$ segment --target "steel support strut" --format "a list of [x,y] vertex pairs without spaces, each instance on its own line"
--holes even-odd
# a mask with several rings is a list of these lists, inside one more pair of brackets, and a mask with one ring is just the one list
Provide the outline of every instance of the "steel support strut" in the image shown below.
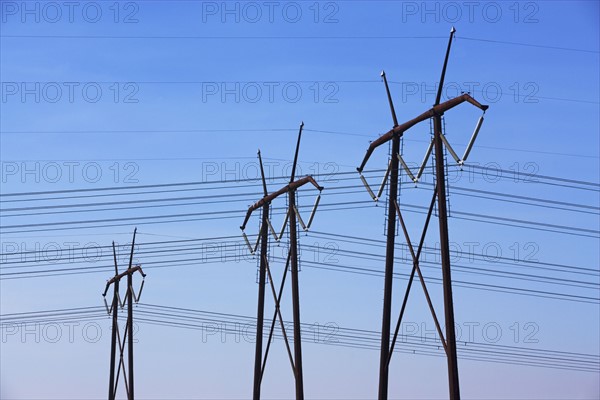
[[389,370],[388,365],[389,351],[392,297],[394,261],[394,253],[396,226],[396,221],[394,201],[396,200],[398,189],[398,174],[399,160],[395,155],[399,152],[400,144],[400,136],[396,134],[392,140],[392,150],[388,202],[387,240],[386,247],[386,253],[383,309],[381,341],[380,366],[379,387],[379,399],[383,400],[387,399],[388,393],[388,378]]
[[[129,400],[134,400],[134,376],[133,339],[133,280],[132,273],[127,273],[127,291],[128,313],[127,324],[129,328],[128,345],[128,365],[129,373],[128,377],[129,381]],[[135,246],[135,239],[137,228],[134,230],[129,261],[129,270],[131,270],[133,263],[133,254]]]
[[[275,324],[278,316],[280,316],[280,321],[282,332],[286,346],[291,359],[291,352],[289,349],[289,344],[287,339],[287,335],[285,331],[285,327],[283,323],[283,319],[280,315],[280,304],[286,280],[288,270],[289,270],[290,253],[288,250],[288,255],[280,285],[279,291],[277,295],[274,295],[275,305],[275,309],[270,328],[267,344],[264,355],[262,363],[261,374],[261,382],[263,376],[269,352],[270,346],[272,342]],[[273,281],[268,263],[266,263],[267,271],[272,289],[273,287]]]
[[[119,283],[117,280],[114,284],[114,288],[112,306],[111,310],[112,312],[112,321],[111,344],[110,376],[109,389],[109,393],[108,400],[115,400],[115,374],[116,352],[118,325],[118,310],[119,302],[118,298],[119,290]],[[113,240],[112,247],[113,245],[113,250],[115,269],[115,276],[119,274],[117,264],[117,259],[115,245]]]
[[118,294],[119,286],[117,281],[114,287],[114,293],[112,305],[112,322],[111,345],[110,375],[109,389],[109,393],[108,400],[115,400],[115,374],[116,352],[116,347],[118,324]]
[[[298,271],[297,231],[295,207],[295,189],[289,190],[289,220],[291,275],[293,319],[294,331],[294,361],[295,369],[294,369],[296,385],[296,400],[304,400],[303,379],[302,358],[300,312],[299,294]],[[294,182],[296,169],[303,126],[303,122],[300,127],[290,180],[290,185]]]
[[445,315],[449,388],[450,399],[457,400],[460,398],[455,331],[453,302],[450,259],[448,229],[446,192],[443,150],[441,136],[441,116],[437,115],[434,119],[435,165],[437,189],[437,200],[440,238],[440,247],[442,270],[444,307]]
[[[383,400],[387,399],[388,393],[388,384],[389,370],[388,366],[391,317],[391,311],[393,288],[394,252],[396,227],[395,206],[395,202],[397,198],[398,190],[399,158],[401,133],[395,133],[392,137],[392,146],[390,158],[389,172],[390,176],[388,198],[388,210],[387,233],[384,292],[380,357],[379,399]],[[389,105],[395,129],[398,125],[398,122],[386,76],[383,70],[381,74],[384,82]]]
[[264,319],[264,311],[266,276],[266,256],[268,249],[268,224],[269,204],[263,205],[263,214],[261,228],[261,253],[259,271],[258,305],[257,314],[255,358],[253,399],[256,400],[260,399],[262,360],[263,329]]
[[128,287],[127,292],[128,312],[127,323],[129,328],[128,341],[128,363],[129,395],[129,400],[134,400],[134,385],[133,342],[133,289],[132,274],[127,274],[127,285]]
[[296,400],[304,400],[303,380],[302,359],[300,315],[298,272],[297,232],[296,221],[296,215],[293,209],[295,205],[295,191],[291,190],[289,193],[289,213],[290,233],[291,271],[292,299],[294,334],[294,357],[295,367],[296,389]]
[[[434,138],[435,160],[436,181],[440,242],[440,249],[442,265],[443,290],[447,346],[446,348],[448,369],[449,391],[449,398],[455,400],[461,399],[460,398],[456,345],[451,273],[448,230],[447,209],[445,178],[445,171],[442,136],[442,113],[435,112],[433,117],[434,123]],[[450,51],[455,30],[453,26],[451,30],[444,61],[434,108],[440,104],[443,87]]]

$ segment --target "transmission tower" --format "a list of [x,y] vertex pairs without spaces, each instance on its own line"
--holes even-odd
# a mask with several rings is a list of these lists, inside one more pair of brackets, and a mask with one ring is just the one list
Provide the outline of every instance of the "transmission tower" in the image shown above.
[[[115,272],[115,276],[108,281],[103,295],[106,308],[109,315],[112,313],[111,349],[109,390],[108,399],[113,400],[115,399],[120,377],[122,375],[128,400],[134,400],[134,375],[133,352],[133,302],[138,302],[142,292],[144,283],[143,278],[137,297],[133,289],[133,274],[138,271],[144,279],[146,275],[142,270],[141,265],[132,266],[135,241],[137,228],[134,230],[128,268],[121,274],[118,270],[117,257],[114,240],[112,244]],[[121,338],[118,323],[118,307],[124,308],[125,304],[127,305],[127,321],[124,330],[123,337]],[[127,288],[124,300],[122,303],[119,291],[119,287],[120,281],[123,277],[127,277]],[[105,298],[111,284],[113,287],[113,297],[110,308],[109,308]],[[126,341],[127,343],[128,367],[128,371],[126,374],[124,357]],[[116,371],[115,371],[117,352],[119,353],[119,362]]]
[[[259,150],[258,154],[262,178],[264,197],[249,208],[241,228],[244,239],[253,255],[261,242],[259,272],[259,285],[257,319],[253,397],[256,400],[260,399],[261,385],[277,318],[279,321],[295,380],[296,400],[304,399],[302,363],[298,269],[297,220],[305,231],[310,227],[320,200],[320,193],[323,188],[309,175],[295,181],[295,174],[303,125],[303,122],[300,127],[290,180],[289,184],[275,192],[268,194],[265,175]],[[284,233],[287,224],[289,224],[290,247],[279,291],[276,293],[268,261],[268,236],[270,230],[276,241],[280,240]],[[291,350],[280,309],[280,303],[289,265],[291,264],[293,322],[294,356]],[[319,191],[307,224],[303,221],[297,208],[295,198],[296,190],[309,182],[316,187]],[[262,346],[264,315],[265,280],[267,275],[275,303],[275,310],[271,325],[266,348],[263,356]],[[285,194],[289,195],[288,208],[281,230],[278,235],[272,225],[269,218],[269,211],[271,202],[280,196]],[[262,219],[256,244],[253,247],[244,231],[252,212],[262,207]]]
[[[361,164],[357,169],[361,179],[371,197],[378,202],[389,176],[387,235],[382,326],[380,358],[379,389],[379,400],[388,399],[388,387],[389,365],[398,334],[411,286],[416,272],[420,281],[439,335],[446,353],[448,365],[449,393],[451,399],[460,399],[455,332],[448,230],[445,178],[445,168],[443,150],[444,145],[457,163],[462,166],[469,154],[483,122],[483,114],[479,119],[462,159],[459,158],[442,132],[442,117],[445,112],[466,101],[485,112],[487,105],[482,105],[466,93],[440,104],[441,97],[451,45],[455,31],[452,27],[450,34],[435,103],[433,107],[415,118],[399,125],[397,119],[385,72],[381,74],[384,82],[394,125],[392,129],[371,143]],[[419,181],[433,149],[435,149],[435,170],[436,184],[417,251],[413,248],[397,201],[398,195],[398,177],[400,164],[415,183]],[[444,305],[446,332],[445,339],[419,266],[419,259],[431,216],[437,199],[437,203],[440,237],[440,248],[442,269]],[[391,344],[390,347],[390,333],[396,221],[396,214],[400,222],[413,260],[413,266]],[[428,119],[433,119],[434,133],[422,164],[415,176],[400,154],[400,139],[408,129]],[[374,149],[391,140],[391,160],[376,196],[362,174],[363,170]]]

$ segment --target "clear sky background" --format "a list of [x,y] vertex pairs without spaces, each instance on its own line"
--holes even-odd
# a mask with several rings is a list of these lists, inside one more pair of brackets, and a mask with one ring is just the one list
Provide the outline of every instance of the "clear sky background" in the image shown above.
[[[0,395],[8,399],[97,399],[106,397],[110,354],[110,319],[98,308],[85,318],[73,308],[104,306],[101,293],[113,272],[110,243],[118,243],[120,268],[125,268],[133,228],[139,227],[135,259],[148,274],[136,318],[136,396],[143,399],[250,398],[252,389],[257,260],[249,255],[238,230],[248,206],[261,197],[255,151],[261,148],[271,192],[285,184],[301,120],[306,124],[300,151],[299,175],[312,174],[326,190],[310,231],[301,235],[300,288],[306,398],[376,398],[383,289],[385,200],[374,205],[355,172],[370,142],[393,127],[380,70],[386,70],[399,121],[407,121],[431,107],[451,27],[456,26],[443,100],[467,92],[490,108],[468,163],[461,171],[447,154],[453,272],[461,389],[464,398],[599,398],[600,329],[599,6],[598,1],[414,2],[379,1],[213,2],[191,1],[73,2],[1,1],[0,52],[2,259],[0,290],[2,325]],[[420,285],[414,285],[390,371],[390,398],[447,398],[446,364]],[[418,242],[432,188],[431,168],[416,188],[403,173],[399,199],[413,242]],[[263,380],[263,398],[294,398],[293,378],[278,328]],[[466,103],[445,115],[445,134],[460,155],[481,113]],[[441,273],[435,253],[439,239],[435,217],[425,241],[423,269],[438,315],[443,319]],[[402,155],[414,169],[422,161],[430,136],[428,122],[406,132]],[[394,282],[393,324],[397,318],[410,265],[403,234],[397,235],[397,278]],[[389,155],[387,144],[375,152],[364,173],[375,188],[379,184]],[[279,246],[271,240],[270,257],[276,286],[282,276],[285,240]],[[317,193],[306,186],[298,194],[305,221]],[[273,226],[281,227],[284,198],[274,203]],[[283,319],[292,320],[289,283],[282,304]],[[21,313],[66,309],[65,315],[29,316]],[[258,213],[247,226],[248,235],[258,232]],[[267,320],[272,316],[274,302],[267,286]],[[192,313],[163,307],[175,307],[221,314]]]

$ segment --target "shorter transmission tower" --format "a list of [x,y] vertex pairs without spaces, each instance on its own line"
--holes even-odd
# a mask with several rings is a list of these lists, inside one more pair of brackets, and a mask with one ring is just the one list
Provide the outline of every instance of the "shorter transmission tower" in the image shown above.
[[[133,289],[133,274],[138,271],[144,279],[146,275],[142,270],[140,265],[133,266],[133,257],[137,228],[134,230],[129,261],[128,269],[121,273],[118,270],[117,257],[114,240],[112,243],[115,272],[115,276],[108,281],[103,295],[108,314],[112,314],[111,350],[109,391],[108,400],[115,400],[119,379],[122,373],[125,388],[128,400],[134,400],[134,375],[133,352],[133,302],[138,302],[142,292],[144,284],[143,278],[137,297]],[[121,339],[118,323],[118,307],[124,308],[125,304],[127,305],[127,320],[122,338]],[[119,290],[120,279],[127,276],[127,289],[122,303]],[[110,309],[105,298],[111,284],[113,287],[113,297]],[[126,373],[124,357],[126,341],[127,342],[128,364],[128,372]],[[115,371],[117,352],[119,353],[119,361],[117,369]]]
[[[274,193],[268,194],[265,175],[259,150],[258,154],[262,178],[264,197],[249,208],[241,228],[244,239],[253,255],[261,242],[260,258],[259,285],[256,335],[256,345],[254,375],[253,399],[260,400],[261,384],[274,331],[276,320],[279,321],[295,380],[296,400],[304,399],[301,343],[298,269],[297,220],[304,230],[308,230],[313,220],[319,202],[322,189],[312,177],[308,175],[295,181],[295,174],[301,137],[304,123],[300,127],[290,180],[289,184]],[[270,230],[276,241],[280,240],[289,221],[290,246],[279,292],[276,292],[268,262],[268,234]],[[280,309],[280,303],[289,265],[291,264],[291,272],[293,321],[294,355],[291,350]],[[296,190],[308,183],[320,190],[306,225],[302,219],[297,207],[295,198]],[[275,310],[271,325],[266,349],[263,356],[262,345],[264,314],[265,281],[267,274],[275,304]],[[288,207],[281,231],[277,234],[269,219],[270,203],[283,194],[289,195]],[[252,212],[262,207],[262,219],[259,236],[253,248],[244,231]]]

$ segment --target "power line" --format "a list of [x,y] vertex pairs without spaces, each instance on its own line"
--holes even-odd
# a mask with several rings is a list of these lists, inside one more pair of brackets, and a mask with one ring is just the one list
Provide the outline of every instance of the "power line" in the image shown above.
[[[243,245],[238,235],[234,236],[226,236],[151,242],[143,243],[143,248],[138,254],[148,257],[152,254],[171,253],[192,250],[198,250],[198,246],[202,246],[203,241],[212,244],[226,245],[231,244],[228,239],[239,245]],[[494,264],[501,264],[513,267],[517,266],[548,271],[582,275],[597,277],[600,273],[597,269],[562,264],[537,261],[517,260],[496,255],[493,259]],[[53,262],[39,263],[39,255],[46,255],[48,251],[38,250],[0,254],[3,259],[3,271],[14,269],[48,266],[58,267],[65,264],[57,264]],[[338,242],[342,242],[378,248],[383,248],[384,241],[379,240],[333,233],[327,233],[311,231],[309,235],[327,240],[333,238]],[[78,256],[70,255],[68,259],[70,263],[77,261],[88,261],[89,257],[84,255]],[[473,253],[468,256],[480,261],[486,261],[485,256]],[[424,246],[422,251],[426,254],[434,254],[434,248]],[[94,250],[108,250],[112,246],[95,246]],[[304,244],[300,247],[325,251],[314,246]],[[451,251],[451,255],[462,257],[461,252]],[[562,284],[567,281],[562,278],[555,278]],[[596,281],[583,283],[597,285]],[[377,257],[377,254],[369,253],[370,257]],[[404,261],[402,257],[397,257],[397,261]],[[555,279],[547,275],[545,279]],[[182,246],[194,246],[192,248]],[[399,250],[403,246],[397,246]],[[32,259],[26,260],[32,255]],[[514,275],[519,276],[520,272]],[[535,276],[541,279],[542,276]],[[500,273],[503,271],[495,271]],[[505,272],[510,274],[513,272]]]
[[[340,233],[309,231],[307,235],[315,235],[324,238],[335,238],[340,241],[356,244],[370,245],[382,248],[386,241],[376,239],[339,234]],[[568,269],[570,273],[575,273],[588,274],[593,276],[600,275],[600,269],[588,268],[563,264],[538,261],[518,260],[521,266],[525,262],[529,268],[541,268],[540,265],[563,268]],[[500,260],[506,263],[510,262],[514,264],[515,260],[510,258],[499,256],[495,256],[494,261]],[[432,249],[424,245],[423,252],[426,253]],[[482,260],[484,257],[471,254],[470,255]],[[548,269],[554,271],[554,269]]]
[[[237,36],[229,35],[225,36],[203,35],[129,35],[125,36],[121,35],[35,35],[31,34],[25,35],[20,35],[11,34],[0,36],[1,38],[42,39],[95,39],[138,40],[142,39],[161,40],[408,40],[419,40],[446,39],[442,36],[421,36],[377,35],[360,35],[349,36],[341,35],[319,36],[315,35],[311,36],[277,36],[255,35]],[[540,44],[508,41],[460,36],[459,39],[489,43],[538,48],[545,49],[596,54],[600,52],[595,50],[567,47],[553,46]]]
[[373,40],[384,39],[388,40],[411,39],[439,39],[439,36],[345,36],[341,35],[335,36],[260,36],[254,35],[238,36],[226,35],[228,36],[200,35],[181,35],[177,36],[173,35],[130,35],[126,36],[116,35],[2,35],[0,38],[47,39],[101,39],[138,40],[142,39],[165,40],[354,40]]
[[[104,227],[127,226],[132,224],[143,225],[161,223],[177,223],[204,220],[212,220],[216,218],[233,218],[243,215],[237,210],[220,210],[203,212],[130,217],[110,218],[86,220],[4,225],[3,229],[17,229],[19,233],[80,229],[88,229]],[[454,210],[451,218],[512,227],[564,234],[583,237],[597,238],[600,232],[596,230],[565,225],[554,224],[475,213],[459,211]],[[372,201],[353,201],[349,202],[322,203],[323,211],[336,211],[359,208],[365,208],[361,205],[372,204]],[[404,204],[401,206],[410,212],[423,213],[425,207],[411,204]],[[274,208],[277,214],[281,213],[282,207]],[[186,218],[184,219],[168,219],[170,218]],[[301,206],[298,208],[305,208],[309,206]],[[23,229],[25,228],[40,228],[38,229]],[[6,233],[17,233],[17,232],[3,232]],[[100,223],[103,225],[91,225]]]
[[[0,193],[0,202],[26,201],[28,199],[12,200],[3,200],[7,197],[24,196],[33,196],[45,194],[60,194],[93,192],[110,191],[129,191],[139,189],[176,187],[185,186],[203,186],[219,184],[235,184],[238,188],[240,183],[257,183],[259,178],[242,178],[233,180],[221,180],[157,184],[147,185],[118,186],[95,188],[69,189],[68,190],[46,191],[11,193]],[[556,182],[568,183],[585,187],[591,190],[600,192],[600,183],[588,181],[577,180],[547,175],[529,174],[494,167],[492,170],[502,174],[498,179],[514,179],[527,180],[531,183],[539,184],[556,185]],[[345,176],[352,175],[347,179],[356,179],[356,171],[343,171],[330,173],[312,174],[316,177],[324,177],[330,179],[341,176]],[[476,169],[480,171],[487,171],[492,168],[471,164],[465,164],[462,168],[466,167]],[[375,169],[373,170],[365,170],[364,174],[385,172],[385,169]],[[282,176],[268,178],[272,181],[285,180]],[[577,189],[585,189],[579,187],[571,186],[566,187]],[[254,184],[241,187],[256,187]],[[67,199],[72,197],[62,197],[59,199]],[[206,190],[213,190],[216,188],[210,188]],[[481,176],[486,173],[480,172]]]
[[[223,197],[222,193],[213,195],[174,197],[105,202],[65,204],[6,208],[2,209],[3,213],[2,217],[32,216],[79,212],[91,212],[148,208],[144,206],[136,206],[120,208],[111,208],[87,210],[71,210],[64,212],[56,212],[48,211],[41,213],[5,214],[20,211],[29,211],[106,206],[147,203],[168,202],[175,202],[191,200],[217,199]],[[559,210],[594,214],[598,214],[600,207],[589,205],[528,196],[524,196],[500,192],[496,192],[463,187],[453,185],[450,189],[451,194],[455,191],[464,192],[456,194],[467,196],[525,205],[559,209]],[[334,195],[361,193],[363,191],[348,191],[339,193],[338,190],[362,188],[361,184],[332,187],[328,190]],[[259,192],[229,193],[227,197],[237,197],[248,196],[236,201],[251,201]],[[217,202],[198,203],[184,203],[183,205],[213,204]],[[432,186],[432,183],[420,182],[421,186]],[[484,194],[489,196],[479,196],[472,193]],[[235,202],[229,200],[218,202]],[[352,179],[346,178],[337,181]],[[253,187],[255,185],[246,185]],[[172,204],[175,206],[180,204]]]
[[[497,362],[538,367],[597,372],[600,366],[599,355],[574,352],[535,348],[460,340],[459,352],[462,359],[490,362]],[[225,332],[231,334],[241,334],[241,326],[253,328],[256,324],[255,318],[238,314],[200,310],[151,304],[139,303],[136,309],[138,322],[174,328],[205,329],[207,325],[217,326]],[[4,314],[0,316],[0,321],[5,324],[55,323],[65,321],[78,321],[101,320],[107,318],[106,311],[101,307],[85,307]],[[323,338],[316,336],[317,340],[309,335],[304,337],[303,342],[377,350],[380,332],[369,330],[343,327],[332,323],[332,333]],[[396,351],[422,355],[443,356],[438,339],[411,335],[402,335],[400,349]],[[302,328],[306,333],[314,329],[312,324],[302,323]],[[282,333],[276,332],[276,337],[282,339]]]
[[[259,129],[255,128],[251,129],[244,128],[231,130],[221,129],[198,129],[170,130],[109,130],[61,131],[0,131],[3,133],[57,133],[65,134],[80,133],[103,133],[107,134],[118,133],[213,133],[226,132],[230,133],[235,132],[286,132],[295,131],[292,129],[281,128]],[[143,81],[135,80],[122,80],[118,82],[112,81],[93,81],[97,84],[134,83],[138,85],[202,85],[207,83],[207,81]],[[332,84],[370,84],[379,83],[379,80],[279,80],[278,84],[313,84],[317,83]],[[512,96],[524,99],[561,101],[588,104],[600,104],[600,102],[592,100],[585,100],[574,98],[569,98],[513,93]],[[227,81],[219,80],[219,84],[256,84],[257,80],[249,81]],[[20,84],[54,84],[56,81],[19,81]],[[388,81],[389,83],[402,85],[413,82]],[[470,89],[474,92],[485,95],[486,91],[479,89]],[[371,137],[374,135],[358,134],[345,134],[351,136],[362,136]],[[335,133],[333,132],[310,130],[314,132],[329,133]]]
[[596,54],[600,53],[600,51],[594,50],[585,49],[568,47],[555,46],[539,44],[521,42],[505,41],[489,39],[477,38],[471,37],[457,36],[457,39],[461,39],[471,41],[476,41],[488,43],[501,44],[518,46],[538,48],[556,50],[587,53]]
[[[577,294],[554,292],[546,290],[535,290],[531,289],[469,281],[455,281],[456,286],[475,289],[516,294],[537,297],[557,299],[588,303],[599,303],[599,298]],[[106,265],[81,267],[59,268],[1,273],[0,279],[4,280],[68,275],[110,271],[113,266]],[[177,256],[200,254],[200,256],[152,261],[145,260],[144,269],[163,268],[190,265],[195,266],[223,262],[223,254],[209,256],[196,249],[190,253],[181,253]],[[302,260],[302,265],[311,268],[371,276],[382,276],[382,271],[370,268],[323,262]],[[394,273],[394,279],[407,279],[409,274],[399,273]],[[151,251],[142,251],[137,254],[144,255],[146,259],[152,258]],[[439,277],[425,276],[434,283],[439,283]],[[285,262],[284,258],[271,256],[273,260]],[[243,249],[244,243],[238,240],[239,249]],[[379,260],[380,256],[371,259]],[[305,244],[300,248],[308,248]],[[166,250],[167,254],[174,250]],[[397,259],[402,262],[406,260]]]

